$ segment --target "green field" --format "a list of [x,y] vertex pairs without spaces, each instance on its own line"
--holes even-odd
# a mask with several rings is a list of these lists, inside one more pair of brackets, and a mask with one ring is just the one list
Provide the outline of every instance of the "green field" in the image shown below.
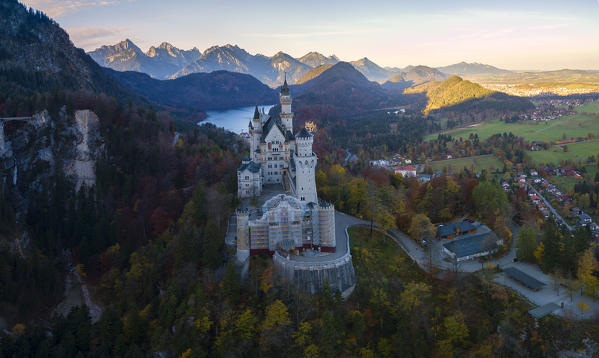
[[595,101],[597,102],[592,102],[587,104],[583,106],[578,108],[577,111],[581,113],[592,113],[599,114],[599,101]]
[[536,164],[542,163],[549,164],[549,163],[558,164],[562,161],[570,160],[575,161],[584,161],[591,155],[595,155],[599,154],[599,140],[592,140],[594,141],[589,141],[570,144],[567,145],[568,148],[568,152],[564,152],[562,146],[552,146],[549,150],[533,151],[527,151],[527,153]]
[[548,181],[555,185],[559,188],[564,192],[569,193],[573,193],[574,187],[574,185],[582,181],[582,179],[572,177],[558,176],[551,176]]
[[431,166],[434,171],[442,171],[445,167],[450,172],[455,171],[459,171],[465,167],[471,169],[476,172],[480,172],[484,169],[488,171],[492,169],[502,169],[504,164],[496,157],[492,155],[485,155],[483,156],[479,156],[438,161],[434,161],[430,163]]
[[[559,119],[548,122],[544,122],[524,121],[516,123],[506,123],[499,120],[495,120],[468,127],[441,132],[456,137],[468,138],[470,134],[478,134],[480,139],[484,139],[499,133],[512,133],[529,141],[537,140],[542,141],[554,141],[563,139],[563,137],[570,138],[586,137],[590,132],[599,137],[599,106],[599,102],[592,102],[577,109],[578,114],[563,117]],[[429,140],[437,137],[438,133],[427,135],[425,138]]]
[[[491,121],[470,127],[456,129],[443,132],[457,138],[461,137],[465,139],[471,134],[478,134],[480,139],[485,139],[495,134],[508,133],[512,133],[529,141],[537,140],[542,141],[551,141],[562,140],[564,136],[567,138],[587,137],[590,132],[599,137],[599,116],[586,114],[576,114],[548,122],[543,122],[525,121],[517,123],[508,123],[498,120]],[[438,133],[426,136],[425,139],[435,139],[438,135]]]

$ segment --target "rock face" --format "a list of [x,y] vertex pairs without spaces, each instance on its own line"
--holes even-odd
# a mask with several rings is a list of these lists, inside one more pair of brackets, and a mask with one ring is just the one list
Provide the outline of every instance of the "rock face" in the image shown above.
[[4,164],[15,173],[13,193],[19,215],[27,212],[29,198],[34,197],[36,192],[40,190],[47,179],[60,171],[71,179],[76,189],[80,188],[84,183],[88,186],[95,184],[95,161],[103,150],[103,142],[99,132],[99,119],[94,113],[88,110],[76,111],[73,116],[68,114],[64,108],[52,116],[46,111],[42,111],[25,120],[12,121],[5,123],[4,129],[6,145],[10,144],[10,155],[3,158]]
[[65,168],[65,174],[72,176],[75,182],[76,191],[84,184],[89,187],[95,184],[96,177],[94,172],[96,154],[101,146],[101,140],[99,137],[99,120],[96,114],[88,110],[80,110],[75,112],[75,125],[73,129],[77,139],[73,159],[66,163]]

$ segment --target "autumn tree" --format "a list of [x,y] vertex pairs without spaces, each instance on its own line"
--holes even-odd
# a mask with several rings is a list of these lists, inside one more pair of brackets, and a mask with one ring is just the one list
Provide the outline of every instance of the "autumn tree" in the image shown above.
[[413,239],[419,242],[422,240],[428,240],[432,239],[435,235],[435,228],[428,217],[424,214],[417,214],[412,217],[409,233]]
[[520,229],[516,243],[516,254],[519,259],[530,262],[535,262],[535,257],[534,253],[537,247],[536,237],[536,233],[533,227],[525,226]]
[[589,295],[594,296],[599,293],[599,277],[597,277],[597,272],[599,272],[599,265],[591,250],[587,250],[582,256],[579,262],[578,267],[579,265],[577,274],[580,281],[585,292]]
[[267,307],[265,313],[265,317],[261,325],[260,344],[261,349],[265,352],[282,348],[287,342],[290,331],[291,319],[290,321],[287,307],[281,300],[277,300]]
[[487,222],[495,222],[494,218],[497,216],[502,215],[506,212],[508,205],[507,197],[504,191],[497,185],[487,181],[485,181],[480,183],[473,189],[472,196],[477,214]]
[[439,343],[439,350],[446,356],[453,357],[455,354],[455,348],[463,345],[466,341],[469,335],[469,330],[465,322],[464,313],[458,312],[456,314],[446,317],[443,322],[443,330],[442,334],[443,338]]

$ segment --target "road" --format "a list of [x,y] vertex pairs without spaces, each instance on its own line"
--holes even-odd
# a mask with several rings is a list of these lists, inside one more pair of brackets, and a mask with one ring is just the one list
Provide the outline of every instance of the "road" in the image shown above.
[[541,198],[549,209],[558,222],[560,224],[565,226],[570,232],[574,232],[574,230],[556,211],[546,199],[546,198],[539,193],[533,186],[529,186],[533,191],[533,192]]
[[[472,260],[455,263],[445,260],[448,256],[442,251],[442,244],[450,241],[442,241],[434,240],[430,247],[430,251],[417,244],[414,240],[404,233],[395,229],[389,229],[388,234],[422,269],[428,272],[431,268],[446,271],[454,271],[466,273],[476,272],[482,268],[482,264],[477,260]],[[509,251],[500,258],[484,261],[484,265],[493,265],[502,267],[513,262],[516,256],[515,251],[515,239],[514,239]],[[512,230],[514,238],[516,236],[518,228],[513,226]]]

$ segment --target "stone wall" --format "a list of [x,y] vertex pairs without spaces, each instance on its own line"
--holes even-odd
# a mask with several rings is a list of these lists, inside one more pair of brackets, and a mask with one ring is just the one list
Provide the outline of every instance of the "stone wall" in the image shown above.
[[348,254],[334,260],[323,262],[303,262],[290,260],[276,253],[273,256],[275,267],[278,273],[294,284],[295,287],[306,292],[315,293],[321,290],[327,281],[333,291],[340,290],[344,296],[348,296],[354,288],[356,281],[351,255]]

